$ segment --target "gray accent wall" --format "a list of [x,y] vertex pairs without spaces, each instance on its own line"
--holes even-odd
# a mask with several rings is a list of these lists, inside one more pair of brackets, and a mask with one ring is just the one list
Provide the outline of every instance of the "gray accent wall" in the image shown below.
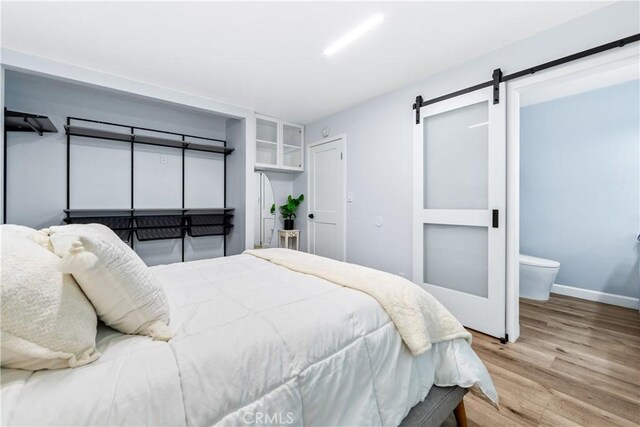
[[[243,144],[244,130],[239,130],[241,121],[159,101],[6,70],[5,77],[5,104],[8,109],[47,115],[60,132],[40,137],[33,133],[9,133],[8,138],[7,175],[7,222],[39,228],[61,224],[66,203],[66,137],[64,131],[67,116],[72,116],[223,139],[229,134],[236,151],[228,158],[234,166],[227,175],[234,183],[229,185],[229,194],[243,186],[245,173]],[[71,160],[71,208],[130,208],[130,144],[72,137]],[[181,152],[177,149],[136,145],[135,156],[134,196],[136,208],[181,208]],[[224,169],[221,155],[188,151],[185,161],[185,207],[222,207],[224,196]],[[136,242],[136,250],[149,265],[181,261],[181,240],[164,240],[149,242]],[[219,256],[223,254],[222,236],[185,239],[185,259],[190,260]],[[235,244],[236,240],[244,242],[244,191],[235,191],[236,198],[230,198],[227,205],[237,208],[235,221],[240,223],[229,238],[231,253],[238,253],[245,247]],[[167,156],[164,163],[161,156]]]
[[521,136],[520,239],[521,253],[558,261],[562,264],[555,282],[562,285],[637,298],[640,292],[639,261],[640,242],[636,240],[640,227],[640,84],[638,80],[521,108],[520,127]]
[[[353,193],[353,202],[347,204],[346,260],[354,262],[393,273],[403,273],[409,276],[412,270],[412,150],[414,113],[411,107],[417,95],[421,95],[426,99],[432,98],[489,80],[494,69],[500,67],[505,74],[513,72],[640,32],[640,2],[616,2],[566,23],[431,76],[416,84],[401,88],[306,125],[305,138],[307,143],[322,139],[321,131],[325,126],[330,128],[332,136],[345,133],[347,141],[347,190]],[[307,173],[294,178],[293,192],[306,191]],[[416,48],[420,49],[420,43],[444,43],[438,40],[416,40]],[[374,226],[377,215],[384,217],[384,226]],[[302,244],[306,248],[306,221],[303,225]],[[304,203],[300,217],[305,217],[308,203]],[[473,43],[473,35],[469,35],[469,43]]]

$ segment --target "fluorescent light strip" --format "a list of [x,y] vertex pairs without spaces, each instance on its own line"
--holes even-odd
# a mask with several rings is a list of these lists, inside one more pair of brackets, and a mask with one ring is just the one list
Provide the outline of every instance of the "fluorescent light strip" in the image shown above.
[[489,124],[488,120],[487,122],[480,123],[468,126],[469,129],[482,126],[487,125]]
[[330,56],[359,38],[367,32],[382,22],[384,18],[382,14],[376,14],[342,37],[325,49],[323,53],[327,56]]

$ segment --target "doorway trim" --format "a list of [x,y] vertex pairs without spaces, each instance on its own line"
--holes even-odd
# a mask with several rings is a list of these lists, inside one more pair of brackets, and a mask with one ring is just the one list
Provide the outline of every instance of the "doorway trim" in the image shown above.
[[[342,151],[343,159],[342,157],[343,181],[343,187],[341,193],[343,200],[343,210],[342,215],[343,219],[342,224],[343,250],[341,261],[346,261],[347,245],[347,202],[347,136],[345,132],[334,136],[332,136],[306,144],[305,153],[305,158],[307,163],[306,167],[306,171],[310,172],[310,166],[308,163],[311,159],[310,150],[313,147],[338,140],[342,140],[343,147]],[[310,181],[311,183],[310,174],[307,177],[307,194],[310,195]],[[311,244],[309,236],[307,239],[307,252],[310,253]],[[307,221],[307,230],[309,227],[309,218],[304,219]]]
[[549,83],[569,76],[573,74],[621,61],[627,64],[640,59],[637,45],[631,44],[612,51],[605,52],[578,60],[559,67],[545,70],[530,76],[507,82],[507,180],[507,209],[506,222],[507,226],[506,271],[506,329],[510,342],[515,342],[520,334],[519,309],[519,259],[520,237],[520,119],[521,95],[535,86]]

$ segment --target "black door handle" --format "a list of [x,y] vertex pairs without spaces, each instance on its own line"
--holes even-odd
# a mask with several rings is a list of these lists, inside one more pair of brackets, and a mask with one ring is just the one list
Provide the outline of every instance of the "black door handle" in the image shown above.
[[315,214],[312,213],[308,214],[308,217],[311,219],[315,218],[314,217],[314,215]]
[[495,228],[499,228],[499,210],[495,209],[492,212],[492,227]]

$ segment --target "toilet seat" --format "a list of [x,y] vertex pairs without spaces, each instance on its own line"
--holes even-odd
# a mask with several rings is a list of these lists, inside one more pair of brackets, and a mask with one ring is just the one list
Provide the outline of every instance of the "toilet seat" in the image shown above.
[[556,261],[531,256],[522,254],[520,254],[519,259],[520,264],[522,264],[536,267],[547,268],[558,268],[560,265],[560,263]]

